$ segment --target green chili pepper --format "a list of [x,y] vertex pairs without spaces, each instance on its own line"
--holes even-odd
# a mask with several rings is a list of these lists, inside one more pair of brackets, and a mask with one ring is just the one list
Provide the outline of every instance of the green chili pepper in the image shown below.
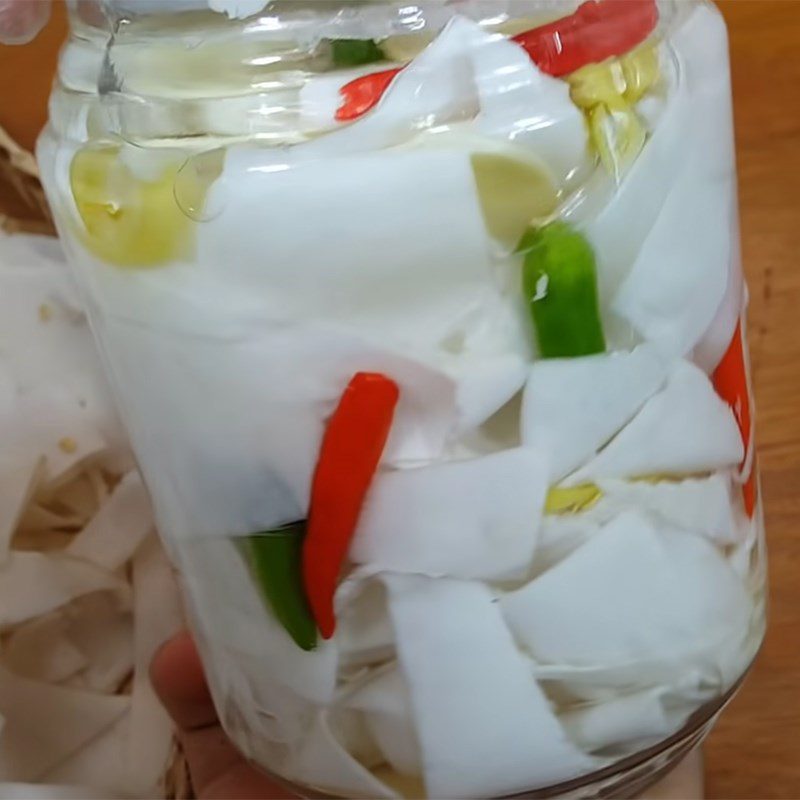
[[536,331],[541,357],[548,358],[580,356],[604,352],[605,343],[599,310],[594,252],[585,238],[564,222],[554,222],[540,229],[528,229],[516,251],[524,253],[523,288]]
[[385,56],[374,40],[370,39],[363,40],[357,39],[335,39],[331,42],[333,64],[337,67],[350,67],[368,64],[384,60]]
[[300,648],[309,652],[316,647],[317,637],[316,627],[303,590],[301,567],[302,546],[305,535],[305,522],[298,522],[279,529],[253,534],[242,538],[242,549],[263,597],[281,624]]

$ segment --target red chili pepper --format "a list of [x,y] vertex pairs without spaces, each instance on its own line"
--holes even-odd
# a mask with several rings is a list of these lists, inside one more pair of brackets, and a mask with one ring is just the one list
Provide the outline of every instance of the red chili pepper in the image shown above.
[[[571,15],[515,36],[511,39],[521,46],[542,71],[553,76],[562,76],[589,64],[628,52],[650,35],[658,22],[658,11],[655,0],[587,0]],[[339,121],[348,121],[358,118],[376,105],[402,67],[360,77],[344,85],[339,91],[344,100],[334,116]]]
[[323,639],[330,639],[335,629],[333,598],[340,571],[355,531],[365,497],[378,466],[392,423],[399,392],[397,384],[383,375],[374,373],[357,373],[349,383],[328,423],[323,439],[312,485],[307,531],[303,546],[303,577],[306,596]]
[[758,490],[757,483],[757,459],[754,455],[751,465],[751,471],[746,482],[743,484],[742,489],[745,509],[748,517],[752,518],[754,513],[757,502],[757,494]]
[[520,44],[540,69],[551,76],[560,76],[568,74],[590,63],[597,63],[628,52],[645,39],[654,29],[658,20],[658,11],[655,0],[590,0],[581,5],[572,15],[516,36],[512,40]]
[[369,74],[356,79],[344,85],[339,91],[343,98],[343,103],[336,112],[335,117],[337,121],[349,121],[355,119],[364,114],[377,104],[396,75],[400,72],[402,68],[393,69]]
[[[741,321],[737,326],[730,344],[725,354],[713,374],[713,383],[717,392],[730,406],[737,422],[745,449],[745,456],[739,468],[744,468],[748,460],[748,451],[751,446],[751,436],[752,426],[749,385],[745,358],[742,326]],[[748,516],[752,517],[757,499],[756,469],[755,458],[750,463],[750,473],[743,487],[743,492],[745,507]]]

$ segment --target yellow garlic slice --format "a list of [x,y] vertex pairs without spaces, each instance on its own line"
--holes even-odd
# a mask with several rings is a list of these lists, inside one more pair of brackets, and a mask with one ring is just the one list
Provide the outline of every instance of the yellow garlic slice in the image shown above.
[[81,237],[88,250],[100,259],[120,267],[151,267],[163,265],[190,255],[193,243],[193,223],[181,209],[175,199],[175,180],[182,162],[179,156],[153,180],[139,179],[121,159],[118,146],[82,149],[74,156],[70,170],[71,188],[83,226]]

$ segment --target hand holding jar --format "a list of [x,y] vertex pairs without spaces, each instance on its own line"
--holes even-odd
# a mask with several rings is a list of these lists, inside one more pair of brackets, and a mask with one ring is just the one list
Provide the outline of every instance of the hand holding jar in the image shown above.
[[50,0],[0,0],[0,44],[23,44],[32,41],[47,23],[50,13]]

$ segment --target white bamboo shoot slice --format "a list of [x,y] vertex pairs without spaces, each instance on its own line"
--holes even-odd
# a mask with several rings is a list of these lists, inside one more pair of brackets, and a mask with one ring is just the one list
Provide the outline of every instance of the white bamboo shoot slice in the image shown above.
[[546,453],[550,460],[550,480],[556,482],[589,459],[631,419],[651,396],[657,392],[666,379],[668,364],[652,346],[641,346],[628,353],[619,352],[571,359],[557,359],[537,361],[531,369],[524,395],[521,426],[523,442]]
[[153,520],[149,498],[137,472],[131,472],[121,480],[107,500],[84,528],[70,543],[66,550],[69,555],[89,561],[102,568],[114,571],[130,559],[149,533],[153,531]]
[[518,448],[464,461],[442,463],[420,468],[382,472],[377,477],[368,495],[351,549],[351,559],[372,569],[471,579],[509,579],[523,576],[529,567],[535,549],[546,489],[546,462],[532,448]]
[[383,576],[389,592],[391,613],[396,632],[399,662],[410,691],[415,723],[420,742],[427,795],[439,798],[459,798],[497,796],[536,788],[581,775],[599,764],[579,751],[568,739],[512,639],[490,590],[480,583],[389,574]]
[[397,666],[385,671],[367,683],[347,699],[346,706],[364,712],[366,726],[387,762],[401,775],[421,777],[422,771],[420,748],[411,710],[411,699],[408,686]]
[[741,581],[714,547],[704,539],[665,525],[656,527],[640,513],[626,512],[604,527],[602,531],[561,562],[524,587],[501,598],[501,609],[517,640],[538,662],[589,667],[611,667],[639,664],[661,665],[678,673],[705,663],[716,664],[719,649],[742,640],[746,633],[752,606]]
[[741,436],[730,408],[716,393],[708,378],[699,368],[688,362],[677,362],[663,390],[651,398],[625,428],[591,461],[568,477],[567,485],[578,485],[602,478],[651,476],[656,475],[686,475],[729,468],[739,463],[743,455]]
[[673,525],[690,532],[697,533],[720,545],[735,544],[741,539],[738,522],[735,516],[730,477],[724,474],[713,474],[707,478],[678,481],[622,481],[613,479],[599,480],[598,485],[603,493],[604,505],[617,511],[625,509],[649,512]]

